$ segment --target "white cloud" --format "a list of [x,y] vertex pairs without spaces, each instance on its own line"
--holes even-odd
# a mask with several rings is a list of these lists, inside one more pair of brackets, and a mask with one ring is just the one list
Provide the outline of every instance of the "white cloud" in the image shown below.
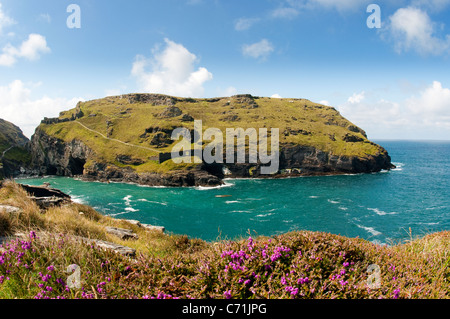
[[259,18],[239,18],[235,23],[235,30],[238,31],[243,31],[247,30],[260,20]]
[[431,120],[433,119],[438,120],[446,119],[450,124],[450,89],[446,88],[443,88],[441,83],[435,80],[431,85],[421,92],[419,97],[413,97],[407,100],[406,104],[413,114],[416,114]]
[[321,100],[323,101],[319,101],[320,104],[328,106],[331,106],[330,102],[326,100]]
[[44,117],[57,117],[60,111],[67,110],[75,107],[78,101],[83,101],[83,98],[75,98],[71,99],[61,98],[51,98],[47,96],[44,96],[38,99],[32,99],[32,88],[36,85],[30,85],[27,87],[21,80],[16,80],[5,86],[0,86],[0,118],[4,119],[13,123],[21,128],[26,136],[29,137],[33,134],[35,129]]
[[45,13],[43,13],[39,15],[38,20],[41,21],[48,23],[51,23],[51,16],[47,13],[43,14]]
[[258,59],[260,58],[263,59],[267,58],[274,50],[274,48],[272,44],[266,39],[262,39],[262,40],[256,43],[243,45],[242,50],[243,55]]
[[413,0],[411,4],[411,6],[418,7],[422,7],[429,10],[434,11],[439,11],[445,9],[449,4],[450,6],[450,0]]
[[393,15],[389,17],[389,24],[387,28],[395,44],[395,50],[399,53],[405,52],[411,50],[417,51],[420,54],[428,54],[439,55],[449,51],[450,47],[450,35],[446,35],[445,38],[439,38],[435,36],[435,25],[426,12],[418,8],[412,7],[398,9]]
[[11,18],[6,15],[3,11],[2,9],[2,5],[0,2],[0,34],[2,33],[3,29],[4,28],[12,25],[15,24],[15,21]]
[[41,35],[37,34],[30,34],[27,40],[23,41],[19,48],[15,47],[10,44],[6,45],[3,49],[3,52],[0,56],[0,66],[11,66],[16,63],[18,58],[24,58],[28,60],[35,60],[39,59],[41,54],[45,53],[49,53],[51,51],[47,44],[45,37]]
[[355,93],[350,97],[348,99],[348,103],[353,104],[361,103],[365,98],[365,93],[364,91],[360,93]]
[[335,9],[342,12],[347,11],[357,11],[362,7],[374,1],[371,0],[286,0],[287,5],[293,8],[300,9],[313,9],[320,8],[331,9]]
[[346,10],[355,10],[363,5],[365,5],[371,1],[368,0],[309,0],[308,2],[313,5],[319,5],[328,8],[333,8],[341,11]]
[[272,98],[276,98],[281,99],[282,98],[279,94],[275,94],[270,97]]
[[443,87],[440,82],[436,81],[419,92],[418,96],[412,96],[399,102],[389,101],[382,99],[374,99],[360,98],[362,94],[354,94],[344,103],[337,107],[344,117],[365,130],[369,136],[374,136],[378,138],[426,138],[441,139],[450,137],[450,89]]
[[227,97],[231,96],[236,95],[238,91],[237,90],[235,87],[231,86],[229,87],[223,91],[221,92],[224,93],[219,95],[223,95]]
[[203,86],[206,81],[212,80],[213,76],[206,68],[201,67],[194,71],[194,65],[198,60],[196,56],[190,52],[182,45],[169,40],[165,39],[166,48],[162,51],[155,49],[151,58],[147,58],[141,55],[136,56],[132,69],[131,74],[136,78],[138,86],[146,92],[157,93],[180,96],[201,97],[204,92]]
[[295,8],[291,7],[282,7],[274,10],[273,10],[271,14],[273,18],[293,19],[299,15],[299,11]]

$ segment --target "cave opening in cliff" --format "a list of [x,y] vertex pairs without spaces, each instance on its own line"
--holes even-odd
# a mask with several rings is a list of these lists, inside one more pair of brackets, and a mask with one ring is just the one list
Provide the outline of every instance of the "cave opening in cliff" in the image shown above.
[[74,175],[82,175],[84,170],[84,165],[86,164],[86,160],[81,158],[75,158],[71,157],[69,160],[69,169],[73,176]]
[[57,175],[57,171],[58,171],[56,167],[52,165],[48,165],[47,167],[47,171],[46,174],[51,175]]

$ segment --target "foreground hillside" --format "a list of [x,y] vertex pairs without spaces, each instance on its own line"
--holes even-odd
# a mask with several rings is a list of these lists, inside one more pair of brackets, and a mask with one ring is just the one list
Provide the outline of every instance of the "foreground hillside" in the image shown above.
[[23,170],[29,167],[31,160],[31,155],[28,149],[28,145],[29,141],[27,137],[24,136],[20,128],[9,122],[2,119],[0,119],[0,179],[3,177],[9,177],[18,175]]
[[[208,99],[179,98],[155,94],[131,94],[78,103],[76,108],[61,113],[59,118],[44,119],[32,138],[33,164],[40,174],[71,176],[78,175],[97,180],[133,182],[149,185],[180,186],[205,185],[220,185],[224,177],[260,177],[262,162],[239,164],[185,164],[175,164],[169,157],[175,142],[170,139],[174,128],[184,127],[193,132],[195,120],[203,120],[203,132],[208,128],[217,128],[225,134],[227,128],[259,129],[268,128],[270,138],[271,128],[278,128],[280,137],[279,170],[272,176],[308,175],[375,172],[392,168],[391,160],[386,150],[368,140],[365,132],[342,117],[335,109],[303,99],[279,99],[254,97],[250,95],[239,95],[231,97]],[[203,141],[203,149],[207,143]]]
[[[14,240],[4,238],[0,253],[0,298],[121,298],[159,298],[232,299],[351,298],[450,298],[450,292],[450,232],[437,233],[389,247],[377,245],[364,240],[308,231],[295,232],[272,237],[263,237],[220,241],[209,243],[179,235],[166,235],[157,231],[146,231],[133,224],[102,216],[90,207],[68,202],[60,206],[44,209],[39,207],[20,186],[7,180],[0,189],[0,236],[21,236]],[[105,240],[132,247],[137,253],[133,256],[125,256],[87,241],[80,241],[80,237]],[[107,226],[123,227],[134,231],[139,237],[121,241],[105,231]],[[67,269],[71,265],[78,265],[80,287],[69,286]],[[367,271],[370,265],[378,266],[371,274]]]

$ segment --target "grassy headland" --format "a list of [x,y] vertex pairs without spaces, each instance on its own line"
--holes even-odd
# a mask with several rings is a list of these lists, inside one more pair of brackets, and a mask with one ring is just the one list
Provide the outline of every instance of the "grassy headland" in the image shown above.
[[[0,191],[0,204],[19,207],[20,213],[8,213],[0,211],[0,236],[22,233],[27,237],[5,242],[0,249],[0,298],[158,298],[162,299],[181,298],[232,298],[236,299],[269,298],[283,299],[302,298],[450,298],[450,232],[435,233],[391,246],[380,246],[358,238],[349,238],[325,233],[302,231],[272,237],[244,238],[232,240],[220,240],[210,243],[180,235],[172,235],[154,231],[146,231],[130,223],[103,216],[90,207],[74,203],[42,210],[27,195],[21,187],[11,181],[5,181]],[[76,240],[76,236],[106,240],[137,249],[136,257],[131,258]],[[104,231],[107,226],[127,228],[138,234],[138,240],[120,240]],[[67,267],[74,264],[80,267],[80,288],[68,288],[67,283]],[[366,271],[372,263],[378,265],[380,271],[371,274],[375,277],[379,275],[379,288],[367,285],[370,274]]]
[[[160,153],[170,153],[174,143],[171,139],[171,133],[175,128],[184,127],[192,131],[194,127],[194,119],[203,121],[203,131],[209,128],[216,128],[223,132],[228,128],[268,128],[278,128],[280,135],[280,145],[296,145],[313,148],[331,156],[351,158],[363,158],[374,157],[387,153],[384,149],[368,140],[365,132],[344,118],[336,109],[304,99],[278,99],[246,95],[209,99],[200,99],[180,98],[153,94],[128,94],[78,103],[76,108],[61,113],[57,120],[44,121],[38,128],[39,132],[68,144],[75,140],[80,141],[92,151],[84,164],[84,169],[88,170],[97,163],[102,163],[132,170],[137,173],[164,173],[189,169],[200,164],[190,164],[176,165],[171,160],[161,163],[152,159]],[[120,161],[124,157],[131,159],[127,162]],[[203,145],[210,143],[205,141]]]

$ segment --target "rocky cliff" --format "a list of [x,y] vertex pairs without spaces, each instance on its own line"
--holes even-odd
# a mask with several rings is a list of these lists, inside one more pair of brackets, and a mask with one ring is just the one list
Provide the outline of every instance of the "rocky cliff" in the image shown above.
[[[368,140],[365,132],[345,119],[335,109],[303,99],[281,99],[261,98],[245,95],[212,99],[186,99],[154,94],[131,94],[79,103],[75,109],[60,113],[60,118],[43,120],[31,140],[32,165],[41,175],[80,176],[90,180],[131,182],[154,186],[208,186],[221,185],[224,177],[276,177],[377,172],[392,169],[391,159],[384,148]],[[280,133],[279,162],[278,171],[271,175],[261,175],[261,163],[230,164],[222,163],[174,164],[171,159],[161,161],[162,154],[169,154],[175,142],[170,137],[174,128],[183,127],[193,131],[195,120],[203,120],[203,129],[214,127],[225,132],[227,128],[278,128]]]
[[29,149],[29,140],[17,126],[0,118],[0,179],[6,177],[13,177],[30,171],[31,155]]

